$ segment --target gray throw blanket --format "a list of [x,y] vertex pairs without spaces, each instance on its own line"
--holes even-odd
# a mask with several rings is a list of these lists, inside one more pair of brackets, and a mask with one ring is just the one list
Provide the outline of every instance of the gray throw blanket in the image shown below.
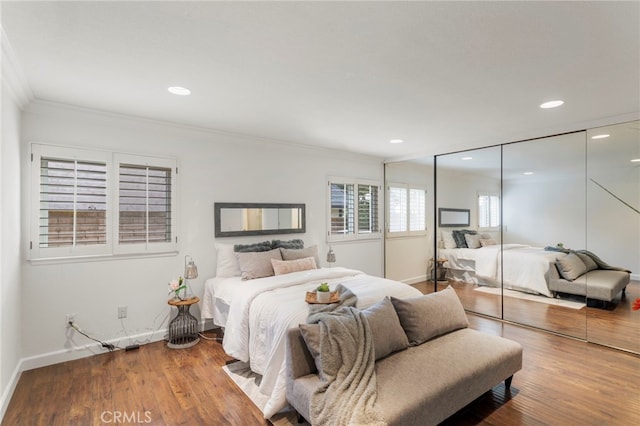
[[581,250],[572,250],[558,247],[548,246],[543,249],[546,251],[555,251],[564,253],[568,254],[573,252],[574,253],[580,253],[586,255],[590,257],[594,260],[599,269],[608,270],[613,270],[626,272],[631,273],[631,271],[625,268],[612,266],[607,263],[600,258],[595,254],[585,249]]
[[328,305],[311,305],[308,323],[318,323],[320,327],[320,363],[322,371],[320,384],[311,397],[310,410],[311,423],[318,426],[359,425],[384,425],[383,416],[374,405],[377,397],[377,387],[375,373],[375,360],[372,334],[367,320],[362,312],[355,308],[356,298],[349,290],[340,285],[336,288],[341,297],[341,302]]

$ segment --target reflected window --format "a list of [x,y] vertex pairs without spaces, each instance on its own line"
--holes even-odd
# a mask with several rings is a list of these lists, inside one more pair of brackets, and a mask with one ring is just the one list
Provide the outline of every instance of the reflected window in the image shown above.
[[478,220],[479,228],[488,229],[497,229],[500,225],[500,198],[498,194],[484,193],[478,193]]
[[404,184],[395,184],[389,184],[388,207],[389,216],[388,233],[398,235],[406,235],[410,233],[423,233],[426,229],[426,190],[423,188],[417,188]]

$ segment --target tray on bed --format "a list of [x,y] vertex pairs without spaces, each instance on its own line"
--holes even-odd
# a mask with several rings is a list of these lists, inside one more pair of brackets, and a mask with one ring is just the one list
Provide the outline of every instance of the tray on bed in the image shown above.
[[317,301],[317,299],[316,292],[307,292],[306,294],[305,301],[310,304],[325,304],[338,303],[340,300],[339,296],[337,292],[338,291],[334,291],[330,292],[330,300],[327,302],[321,302]]

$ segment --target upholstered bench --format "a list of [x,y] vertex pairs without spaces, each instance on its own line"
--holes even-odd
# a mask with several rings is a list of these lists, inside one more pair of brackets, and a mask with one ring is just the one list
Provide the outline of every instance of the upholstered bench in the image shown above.
[[589,300],[598,300],[606,302],[612,302],[617,295],[621,292],[623,297],[627,286],[630,280],[630,275],[628,272],[613,270],[596,269],[588,272],[571,281],[559,277],[550,279],[549,288],[554,294],[563,293],[584,296]]
[[[522,347],[519,343],[497,336],[486,334],[469,328],[465,313],[453,289],[449,288],[430,295],[400,301],[391,299],[400,317],[399,333],[403,334],[404,329],[408,338],[404,347],[380,358],[376,356],[375,367],[377,394],[376,404],[388,425],[437,425],[503,381],[508,393],[513,376],[522,366]],[[288,329],[286,351],[287,385],[287,398],[290,405],[303,417],[310,421],[312,396],[321,382],[317,365],[300,328]],[[393,335],[374,334],[382,328],[375,325],[376,320],[369,319],[376,349],[387,344],[386,340],[393,340]],[[434,329],[426,331],[426,324],[435,325]]]

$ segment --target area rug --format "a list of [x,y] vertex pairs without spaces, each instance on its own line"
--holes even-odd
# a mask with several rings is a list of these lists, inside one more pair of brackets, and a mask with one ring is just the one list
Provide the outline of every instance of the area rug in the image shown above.
[[[505,297],[517,298],[531,301],[574,309],[581,309],[585,307],[585,303],[570,300],[553,298],[506,289],[504,289],[503,293]],[[497,295],[500,295],[502,289],[494,287],[488,287],[482,286],[474,288],[475,291]]]
[[[268,397],[259,392],[259,388],[261,377],[250,370],[249,365],[243,362],[237,361],[222,368],[233,381],[251,400],[262,412],[267,401]],[[298,423],[296,413],[290,408],[287,408],[273,416],[269,421],[275,426],[287,426],[310,425],[306,422]]]

